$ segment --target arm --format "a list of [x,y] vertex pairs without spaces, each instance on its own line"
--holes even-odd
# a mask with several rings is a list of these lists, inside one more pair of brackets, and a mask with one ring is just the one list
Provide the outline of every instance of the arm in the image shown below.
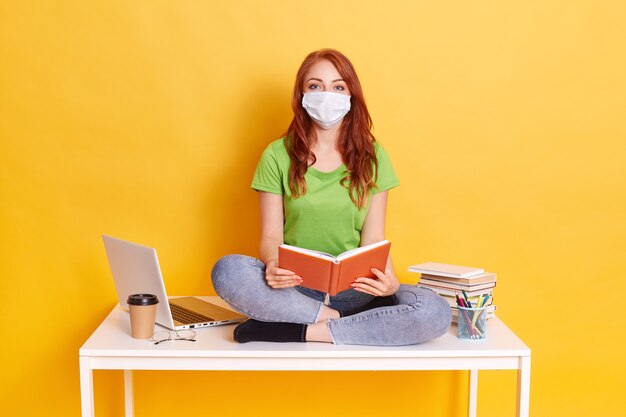
[[260,260],[264,262],[266,266],[266,279],[269,285],[273,288],[284,288],[299,285],[302,279],[290,271],[278,268],[278,248],[283,242],[284,221],[283,204],[283,196],[266,192],[259,192],[259,198],[261,221]]
[[[372,200],[361,234],[361,246],[377,242],[385,239],[385,224],[388,191],[384,191],[372,196]],[[395,273],[391,257],[389,255],[384,273],[376,269],[371,269],[377,277],[377,279],[373,279],[362,277],[356,279],[353,287],[355,290],[377,296],[386,296],[394,294],[399,289],[400,283]]]
[[278,258],[278,248],[283,242],[283,226],[284,222],[283,207],[283,196],[266,192],[259,192],[259,203],[261,219],[260,260],[264,262],[266,265],[277,264]]

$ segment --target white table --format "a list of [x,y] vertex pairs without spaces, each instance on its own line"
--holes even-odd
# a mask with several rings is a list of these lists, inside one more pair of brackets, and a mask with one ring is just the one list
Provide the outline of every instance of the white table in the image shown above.
[[[133,417],[133,370],[218,370],[301,371],[340,370],[344,371],[365,370],[469,370],[469,399],[468,416],[476,417],[478,377],[478,370],[517,370],[517,417],[528,417],[529,408],[531,351],[498,317],[487,321],[488,339],[479,341],[461,340],[456,337],[456,326],[452,326],[447,334],[437,339],[420,345],[398,347],[344,346],[321,343],[254,343],[238,344],[232,339],[233,325],[198,329],[197,342],[172,341],[155,345],[148,341],[131,339],[128,313],[116,306],[80,349],[80,380],[82,417],[94,417],[93,369],[124,370],[126,416]],[[225,305],[218,297],[205,297],[217,303]]]

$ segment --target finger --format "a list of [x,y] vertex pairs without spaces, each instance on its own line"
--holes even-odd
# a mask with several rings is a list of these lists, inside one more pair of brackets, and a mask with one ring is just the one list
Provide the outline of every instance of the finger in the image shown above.
[[301,277],[297,276],[267,276],[266,279],[267,281],[270,285],[275,284],[277,285],[282,284],[294,284],[298,285],[303,281]]
[[360,282],[356,282],[352,284],[352,288],[356,290],[362,290],[370,294],[374,295],[379,296],[383,295],[384,291],[384,289],[376,286],[371,285],[367,283]]
[[268,281],[283,282],[302,282],[302,278],[299,276],[295,275],[291,276],[275,275],[269,275],[265,277]]
[[289,276],[296,275],[294,272],[289,270],[276,267],[272,270],[273,275],[278,275]]
[[391,287],[391,278],[385,275],[384,279],[375,279],[364,277],[357,278],[353,284],[361,284],[366,287],[361,286],[361,288],[367,288],[378,296],[387,295]]
[[279,283],[271,283],[270,286],[274,289],[288,288],[297,286],[300,284],[297,282],[283,282]]
[[364,293],[375,296],[381,296],[382,294],[383,293],[379,290],[371,288],[373,287],[368,287],[354,284],[353,287],[354,290],[359,292]]
[[360,277],[355,280],[355,283],[358,283],[367,285],[378,289],[384,291],[387,285],[385,283],[378,279],[374,279],[365,277]]
[[375,277],[360,277],[356,279],[355,278],[355,282],[368,282],[374,285],[374,283],[381,283],[384,285],[382,286],[387,285],[391,282],[391,278],[384,273],[377,269],[372,269],[370,270],[374,273]]
[[363,283],[367,283],[371,285],[372,283],[380,281],[376,278],[361,277],[354,279],[354,282]]
[[385,274],[385,273],[375,268],[372,268],[371,270],[376,276],[378,278],[382,280],[388,280],[388,278]]
[[277,279],[267,279],[268,283],[277,284],[292,284],[290,283],[300,284],[302,281],[302,279],[290,279],[281,278]]

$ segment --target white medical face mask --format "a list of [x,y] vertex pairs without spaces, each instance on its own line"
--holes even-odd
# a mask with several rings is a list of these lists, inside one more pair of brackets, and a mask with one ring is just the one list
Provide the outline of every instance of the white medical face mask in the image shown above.
[[312,119],[323,129],[329,129],[339,124],[344,117],[349,111],[351,107],[350,99],[350,95],[331,92],[308,92],[303,95],[302,101],[302,105]]

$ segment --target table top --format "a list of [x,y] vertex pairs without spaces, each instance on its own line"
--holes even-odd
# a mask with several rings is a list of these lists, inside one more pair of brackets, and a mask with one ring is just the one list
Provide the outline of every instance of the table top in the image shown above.
[[[313,342],[305,343],[279,343],[257,342],[241,344],[233,341],[233,332],[235,325],[224,325],[197,329],[197,342],[179,341],[169,341],[155,345],[152,341],[133,339],[130,335],[130,316],[117,305],[79,350],[80,356],[97,357],[157,357],[240,358],[359,358],[371,358],[408,357],[412,358],[445,357],[511,357],[530,356],[530,349],[497,317],[487,321],[487,338],[482,340],[462,340],[458,338],[456,325],[451,326],[447,333],[441,337],[419,345],[389,347],[346,345],[337,345]],[[228,308],[225,302],[217,297],[199,297]],[[155,326],[155,330],[166,330],[160,326]]]

